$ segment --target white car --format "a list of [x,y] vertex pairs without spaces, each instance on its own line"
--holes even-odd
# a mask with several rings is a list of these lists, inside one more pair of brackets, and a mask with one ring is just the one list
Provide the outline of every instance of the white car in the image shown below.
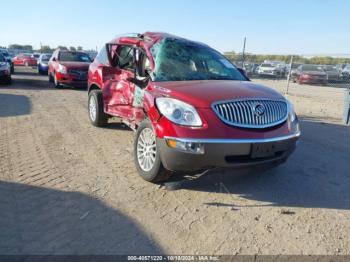
[[279,77],[284,75],[283,71],[279,65],[270,63],[262,63],[259,67],[258,71],[258,75],[261,76],[268,76]]

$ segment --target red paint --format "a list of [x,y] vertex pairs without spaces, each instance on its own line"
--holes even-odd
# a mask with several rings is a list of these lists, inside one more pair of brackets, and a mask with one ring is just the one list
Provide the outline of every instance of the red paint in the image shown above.
[[[67,85],[73,85],[77,84],[82,85],[86,85],[87,83],[87,76],[90,63],[91,62],[74,62],[60,61],[59,54],[60,50],[56,50],[51,57],[49,62],[48,63],[48,74],[52,76],[53,77],[55,76],[60,83]],[[71,70],[77,70],[82,72],[86,74],[85,78],[81,78],[77,75],[71,72]],[[61,67],[65,67],[65,72],[60,72],[59,68]],[[85,53],[80,51],[79,51],[79,53]],[[69,51],[65,51],[63,52],[67,52]]]
[[12,59],[13,64],[17,66],[36,66],[37,64],[37,59],[28,55],[24,54],[20,54],[16,56]]
[[[161,138],[165,136],[188,138],[269,138],[281,136],[295,132],[297,127],[292,125],[287,121],[283,124],[271,128],[259,129],[254,129],[240,128],[227,125],[221,121],[211,108],[211,104],[216,101],[243,98],[260,98],[283,99],[282,95],[270,88],[248,81],[209,80],[203,81],[189,81],[155,82],[149,81],[148,85],[145,89],[144,104],[142,108],[134,108],[132,105],[134,99],[133,94],[135,85],[126,79],[133,76],[133,72],[128,70],[114,68],[103,64],[96,59],[90,66],[89,71],[88,86],[89,90],[96,88],[103,90],[104,107],[106,113],[112,115],[120,117],[136,126],[147,116],[153,124],[157,136]],[[166,118],[161,116],[155,105],[155,98],[165,96],[175,98],[181,100],[194,106],[201,118],[203,123],[203,127],[185,127],[173,123]],[[154,61],[150,49],[158,40],[170,35],[161,33],[144,33],[144,40],[138,38],[128,37],[117,38],[110,42],[114,44],[132,44],[141,49],[146,53],[149,60],[151,69],[154,69]]]

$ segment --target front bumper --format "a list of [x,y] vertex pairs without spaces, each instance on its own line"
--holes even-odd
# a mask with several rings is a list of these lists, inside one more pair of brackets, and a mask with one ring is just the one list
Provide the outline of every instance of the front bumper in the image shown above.
[[58,73],[56,74],[57,80],[58,82],[63,85],[74,86],[78,87],[82,87],[87,85],[87,78],[85,78],[83,79],[70,74],[64,74]]
[[[162,139],[157,137],[157,146],[159,150],[162,162],[166,169],[174,171],[184,171],[191,172],[204,170],[219,167],[234,167],[238,168],[251,167],[255,167],[261,165],[269,165],[274,166],[278,164],[283,163],[294,150],[298,139],[300,135],[300,131],[291,135],[280,137],[265,139],[192,139],[172,138],[166,137]],[[193,153],[173,148],[168,145],[168,140],[177,140],[182,142],[186,142],[194,144],[200,144],[203,150],[203,153]]]
[[307,78],[299,78],[299,83],[308,84],[327,84],[328,82],[327,78],[322,78],[311,77]]
[[258,74],[262,76],[278,76],[279,74],[279,72],[275,71],[259,71]]

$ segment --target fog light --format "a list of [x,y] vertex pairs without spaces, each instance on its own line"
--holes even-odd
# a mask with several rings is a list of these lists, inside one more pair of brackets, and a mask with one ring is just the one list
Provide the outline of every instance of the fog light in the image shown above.
[[171,139],[167,139],[166,141],[168,146],[175,149],[179,149],[178,150],[190,153],[199,154],[204,154],[204,146],[202,143],[192,142],[187,142],[179,140]]

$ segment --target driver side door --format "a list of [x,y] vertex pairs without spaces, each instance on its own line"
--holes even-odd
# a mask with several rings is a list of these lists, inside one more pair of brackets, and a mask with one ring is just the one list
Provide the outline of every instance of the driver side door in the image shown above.
[[133,66],[134,64],[134,47],[130,45],[120,45],[114,44],[109,46],[107,50],[109,57],[111,68],[105,68],[103,74],[103,97],[107,113],[126,119],[132,119],[133,117],[132,102],[135,85],[128,80],[134,76]]

